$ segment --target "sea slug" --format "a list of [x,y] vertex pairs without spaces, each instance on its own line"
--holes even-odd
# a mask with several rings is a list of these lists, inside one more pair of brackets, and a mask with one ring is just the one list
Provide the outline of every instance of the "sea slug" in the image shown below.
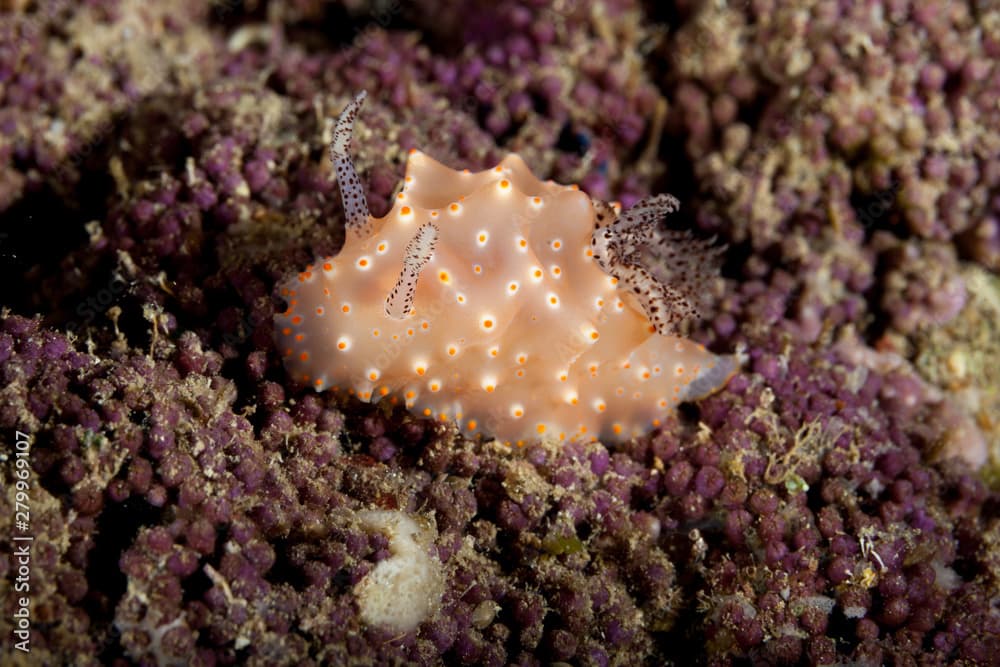
[[627,210],[589,197],[576,187],[537,180],[519,156],[510,154],[495,167],[481,172],[455,171],[411,148],[403,185],[389,214],[372,218],[349,154],[354,119],[366,95],[362,91],[338,119],[331,148],[346,215],[347,237],[339,255],[319,258],[278,287],[289,308],[275,317],[277,343],[291,376],[320,390],[341,388],[365,401],[402,400],[413,413],[445,421],[455,420],[465,435],[482,433],[510,443],[538,437],[624,439],[648,432],[679,402],[704,396],[725,384],[739,365],[733,356],[716,356],[700,345],[677,336],[677,324],[697,314],[698,296],[709,278],[714,250],[686,234],[658,229],[659,219],[679,206],[669,194],[645,198]]

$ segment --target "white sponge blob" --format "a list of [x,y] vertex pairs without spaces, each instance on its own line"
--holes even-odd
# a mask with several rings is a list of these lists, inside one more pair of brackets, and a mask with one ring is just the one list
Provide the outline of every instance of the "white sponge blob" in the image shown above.
[[368,624],[388,627],[399,632],[409,632],[429,617],[439,605],[443,590],[442,563],[427,553],[436,532],[431,527],[423,527],[407,514],[396,511],[366,511],[358,514],[362,525],[368,529],[384,533],[389,539],[390,557],[378,563],[375,568],[356,585],[355,590],[363,620]]

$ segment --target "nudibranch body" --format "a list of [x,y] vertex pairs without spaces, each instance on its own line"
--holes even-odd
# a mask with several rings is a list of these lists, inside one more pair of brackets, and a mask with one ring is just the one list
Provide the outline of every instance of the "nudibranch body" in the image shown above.
[[419,151],[410,151],[402,190],[386,217],[371,218],[348,152],[354,118],[364,98],[364,92],[341,114],[331,147],[347,216],[346,242],[337,257],[322,257],[280,286],[289,309],[276,317],[278,347],[292,376],[320,390],[342,388],[369,402],[393,396],[418,415],[457,423],[466,436],[483,433],[513,444],[540,437],[595,437],[616,442],[651,430],[677,403],[706,395],[723,385],[738,367],[734,357],[713,355],[702,346],[674,335],[678,321],[695,313],[696,290],[705,277],[705,246],[689,237],[656,229],[659,219],[678,205],[666,195],[645,199],[626,212],[592,199],[575,187],[537,180],[520,157],[512,155],[485,172],[453,171]]

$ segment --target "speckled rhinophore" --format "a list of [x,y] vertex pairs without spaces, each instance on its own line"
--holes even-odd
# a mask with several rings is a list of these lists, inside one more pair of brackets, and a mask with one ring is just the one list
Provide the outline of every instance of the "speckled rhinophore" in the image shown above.
[[[708,394],[726,382],[737,366],[733,357],[713,355],[700,345],[672,335],[678,318],[694,312],[694,299],[686,299],[682,287],[696,270],[682,252],[665,252],[680,267],[681,285],[668,285],[658,279],[663,272],[641,266],[641,254],[654,245],[668,246],[674,238],[656,234],[654,224],[677,203],[667,195],[648,199],[621,214],[617,207],[593,201],[576,187],[537,180],[519,156],[509,155],[494,168],[481,172],[453,171],[417,150],[410,150],[404,184],[391,211],[381,219],[370,217],[347,154],[351,125],[364,94],[347,107],[338,124],[334,149],[348,221],[348,235],[339,255],[320,258],[280,286],[289,309],[276,317],[278,344],[293,377],[320,390],[340,387],[367,401],[396,396],[414,413],[444,421],[456,420],[465,435],[484,433],[512,443],[545,435],[563,439],[583,436],[619,440],[648,432],[678,403]],[[674,246],[682,251],[693,246],[685,237]]]

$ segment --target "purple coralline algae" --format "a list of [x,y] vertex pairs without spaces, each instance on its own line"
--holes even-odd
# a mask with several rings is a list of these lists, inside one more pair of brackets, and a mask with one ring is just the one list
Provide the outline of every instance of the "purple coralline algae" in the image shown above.
[[[156,665],[993,664],[1000,649],[1000,111],[1000,10],[988,3],[753,0],[746,3],[396,1],[0,1],[0,249],[4,279],[0,334],[0,631],[2,664]],[[337,112],[363,88],[370,96],[355,128],[353,154],[373,215],[384,215],[398,191],[407,150],[417,148],[455,168],[482,169],[517,151],[535,173],[629,205],[655,191],[677,193],[682,207],[668,225],[727,244],[721,271],[702,295],[707,318],[684,333],[717,353],[739,352],[747,362],[720,392],[665,416],[655,433],[617,445],[536,440],[519,449],[461,436],[452,424],[414,418],[401,407],[312,392],[289,382],[271,338],[280,278],[343,242],[343,215],[327,147]],[[368,604],[387,580],[406,609]],[[410,567],[428,585],[400,588]]]

